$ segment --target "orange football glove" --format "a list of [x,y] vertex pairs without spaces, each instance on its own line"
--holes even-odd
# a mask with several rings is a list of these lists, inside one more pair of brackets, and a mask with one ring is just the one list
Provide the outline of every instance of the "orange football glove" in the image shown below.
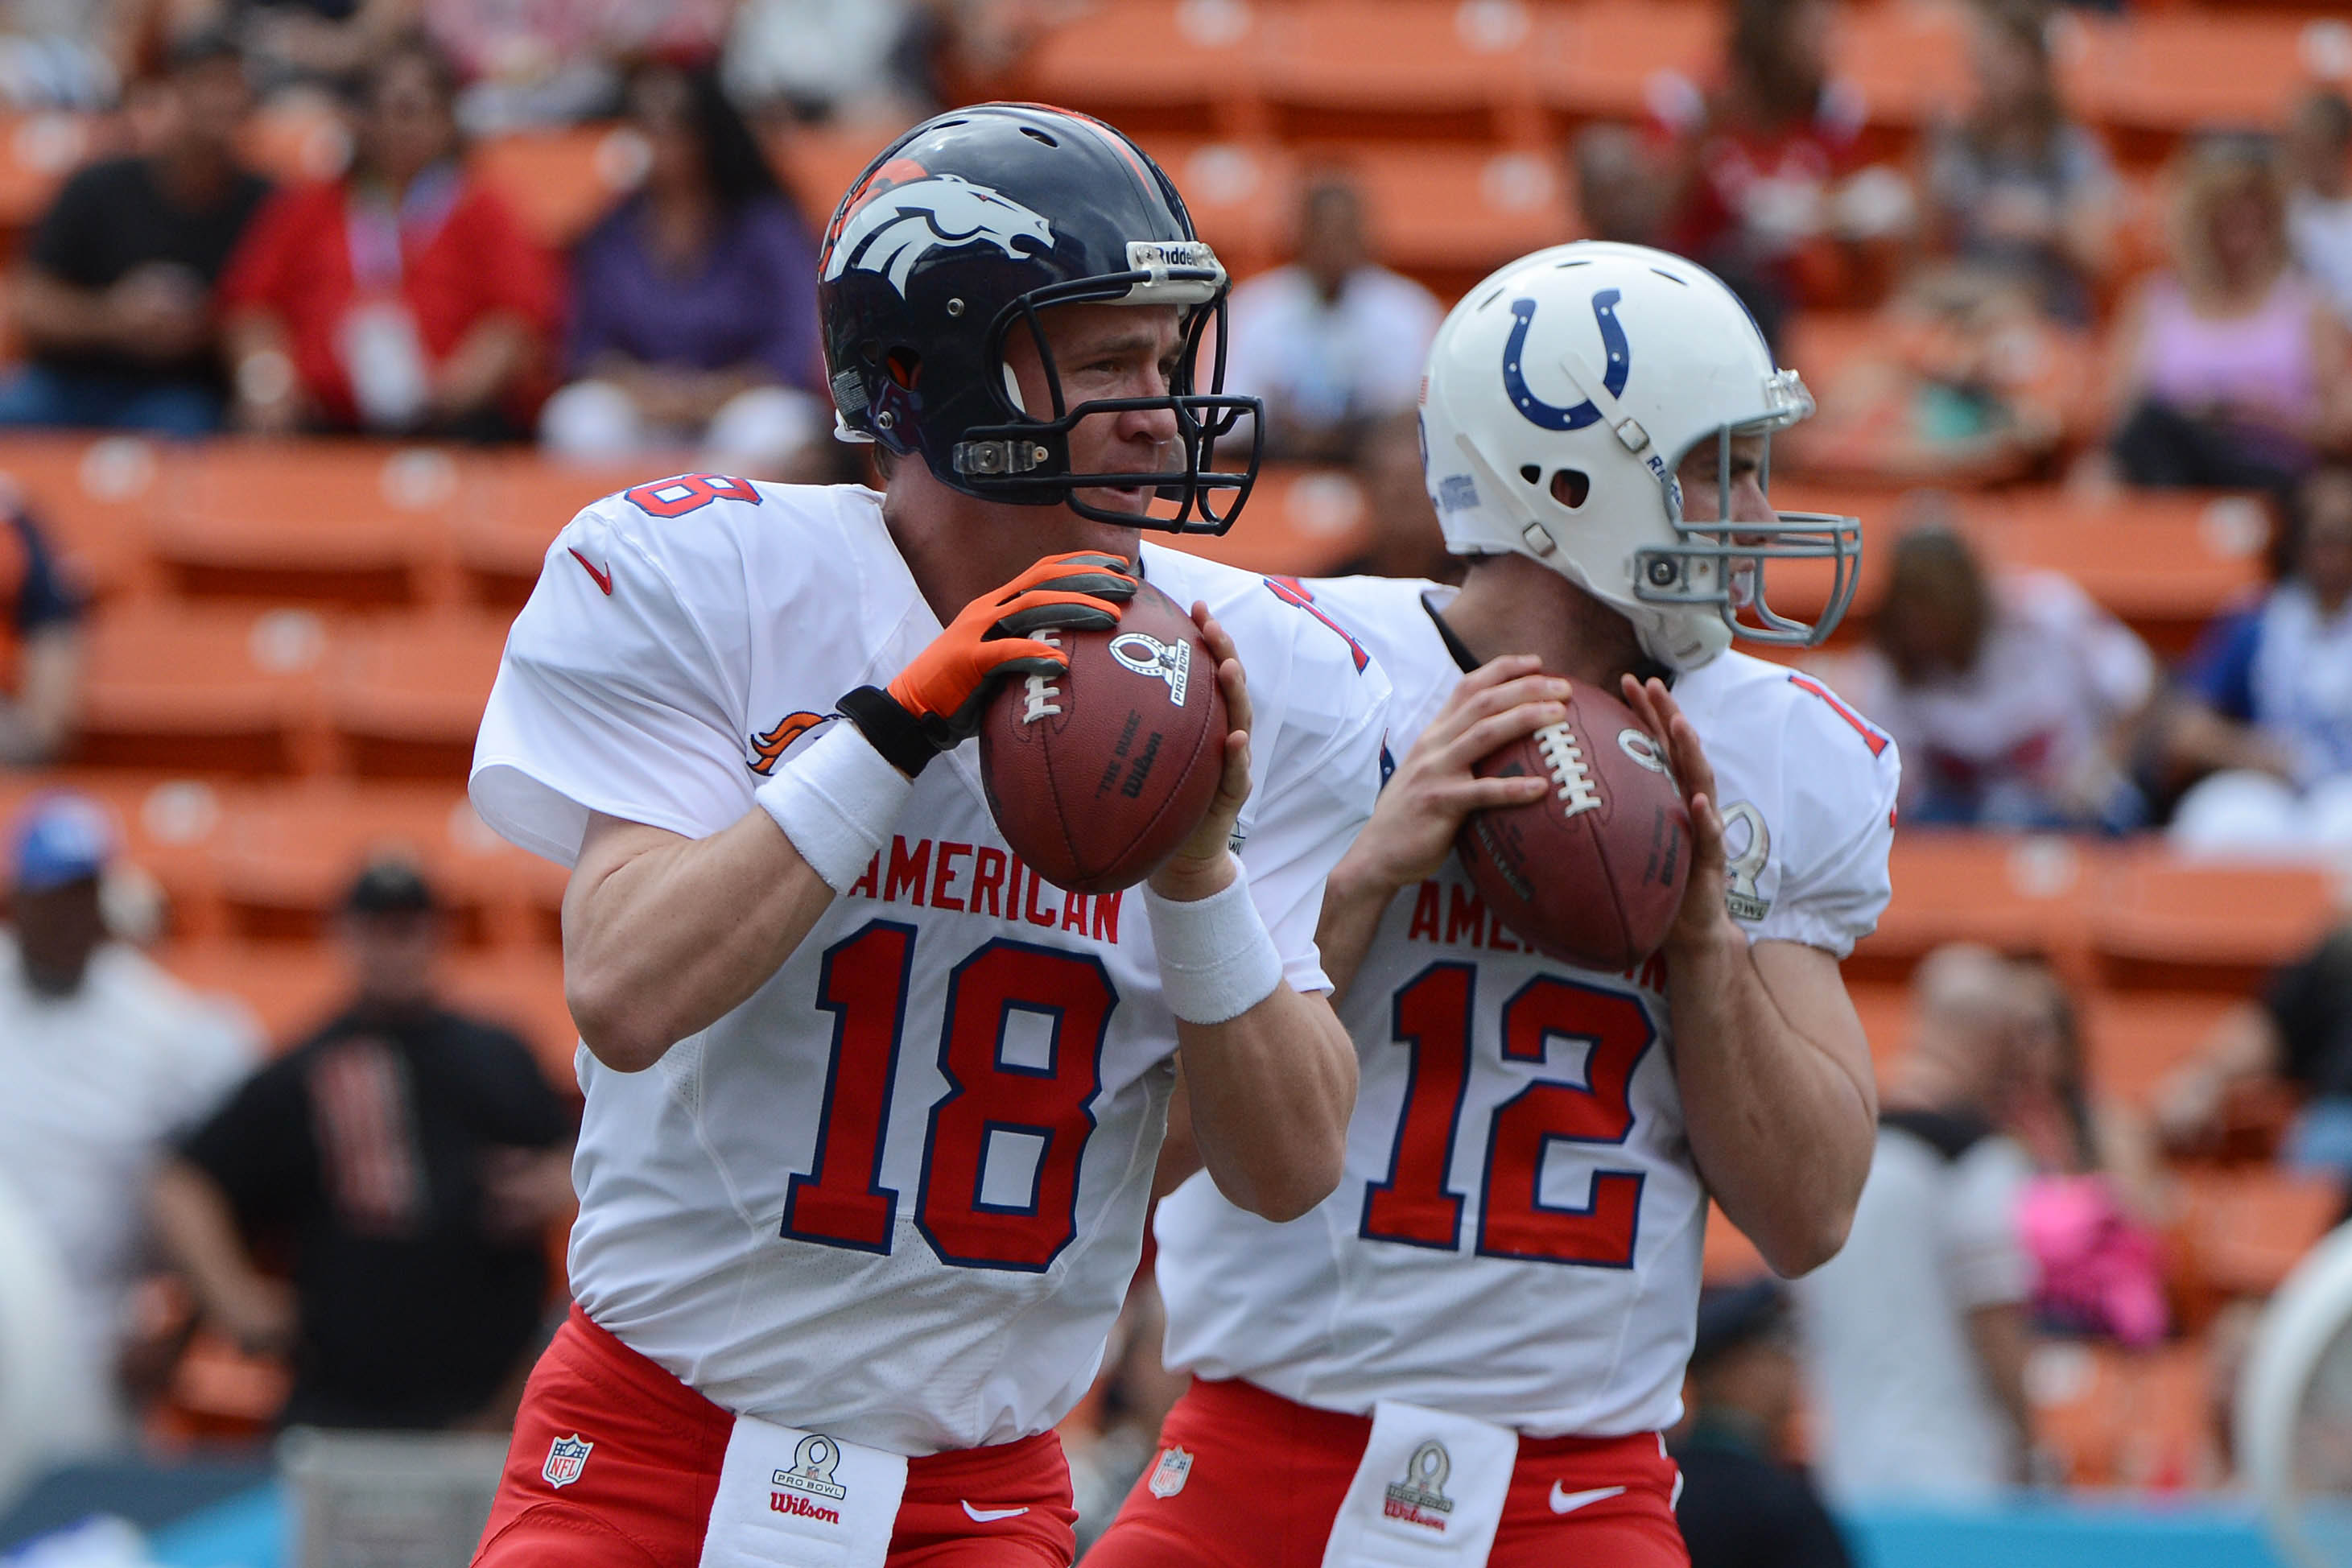
[[1033,635],[1052,628],[1109,630],[1139,585],[1130,563],[1111,554],[1080,552],[1045,557],[1005,585],[972,600],[885,689],[864,686],[843,696],[837,706],[884,757],[909,777],[917,776],[931,758],[974,734],[987,700],[999,678],[1063,670],[1068,666],[1066,653]]

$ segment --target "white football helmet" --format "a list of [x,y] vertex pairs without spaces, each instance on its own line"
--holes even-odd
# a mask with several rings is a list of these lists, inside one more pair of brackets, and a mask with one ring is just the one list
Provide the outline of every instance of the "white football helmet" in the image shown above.
[[[1554,569],[1628,616],[1650,656],[1676,670],[1698,667],[1727,647],[1734,633],[1762,642],[1810,647],[1833,629],[1852,597],[1859,567],[1859,522],[1832,514],[1779,512],[1774,522],[1685,521],[1676,470],[1701,440],[1717,445],[1718,519],[1730,513],[1730,442],[1736,435],[1766,438],[1759,483],[1769,480],[1769,435],[1811,416],[1815,405],[1795,372],[1778,369],[1752,317],[1730,289],[1706,269],[1671,253],[1622,243],[1580,242],[1536,252],[1491,275],[1454,306],[1437,333],[1421,402],[1425,478],[1449,550],[1457,554],[1520,553]],[[1790,557],[1832,561],[1834,581],[1824,612],[1811,622],[1776,613],[1765,600],[1764,563]]]

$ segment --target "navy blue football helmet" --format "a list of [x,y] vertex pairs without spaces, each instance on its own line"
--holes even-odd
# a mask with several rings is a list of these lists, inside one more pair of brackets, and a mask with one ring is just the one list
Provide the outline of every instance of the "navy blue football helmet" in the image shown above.
[[[1264,424],[1258,399],[1223,395],[1223,309],[1230,280],[1166,174],[1117,130],[1084,115],[1036,104],[989,103],[944,112],[898,137],[852,184],[827,226],[820,259],[819,300],[829,378],[844,439],[875,441],[901,457],[919,457],[942,484],[979,499],[1036,505],[1065,504],[1097,521],[1221,534],[1238,514],[1260,467]],[[1037,313],[1053,306],[1086,302],[1177,306],[1183,337],[1179,363],[1168,395],[1067,403]],[[1072,473],[1068,433],[1087,416],[1147,408],[1174,413],[1181,464],[1150,475]],[[1012,332],[1032,334],[1053,404],[1046,412],[1024,408],[1003,352]],[[1079,489],[1132,487],[1141,479],[1176,506],[1168,516],[1107,510],[1076,499]],[[1229,437],[1248,416],[1247,462],[1220,470],[1214,462],[1219,440]],[[1204,388],[1198,374],[1203,336],[1217,327]]]

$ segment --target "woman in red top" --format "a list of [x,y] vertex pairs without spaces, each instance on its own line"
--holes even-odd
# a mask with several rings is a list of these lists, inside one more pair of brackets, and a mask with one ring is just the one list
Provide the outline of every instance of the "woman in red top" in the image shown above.
[[452,104],[456,79],[444,57],[419,37],[401,42],[371,64],[362,86],[352,167],[341,180],[280,192],[256,217],[220,285],[239,425],[270,434],[307,427],[500,438],[527,432],[548,386],[546,351],[560,321],[561,274],[555,258],[530,240],[500,198],[465,176]]

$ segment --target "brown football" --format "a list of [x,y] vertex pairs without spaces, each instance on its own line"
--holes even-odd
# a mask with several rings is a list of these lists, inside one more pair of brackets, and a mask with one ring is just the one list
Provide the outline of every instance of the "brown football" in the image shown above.
[[1069,669],[1058,675],[1009,679],[992,698],[979,732],[982,777],[994,818],[1009,847],[1049,882],[1068,890],[1096,894],[1122,889],[1139,881],[1191,832],[1214,795],[1221,774],[1226,710],[1209,650],[1186,611],[1149,584],[1141,584],[1113,632],[1051,631],[1041,635],[1068,652]]
[[1688,872],[1690,823],[1681,791],[1666,768],[1664,744],[1646,731],[1632,710],[1610,692],[1580,681],[1573,687],[1565,721],[1504,746],[1475,766],[1479,776],[1544,776],[1554,787],[1532,805],[1475,813],[1463,824],[1455,847],[1487,908],[1537,950],[1580,967],[1621,972],[1644,961],[1663,941],[1679,905]]

